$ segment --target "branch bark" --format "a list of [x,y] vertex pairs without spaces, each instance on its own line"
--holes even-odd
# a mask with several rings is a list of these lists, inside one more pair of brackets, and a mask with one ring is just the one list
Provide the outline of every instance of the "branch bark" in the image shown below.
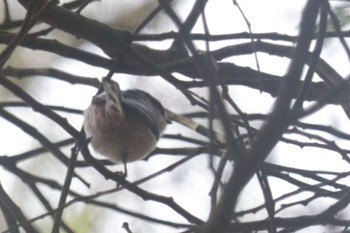
[[306,5],[302,16],[300,32],[295,52],[287,73],[283,81],[273,110],[269,117],[257,136],[245,158],[241,160],[235,161],[235,169],[225,187],[222,196],[216,209],[207,222],[200,231],[202,233],[225,232],[229,224],[231,216],[239,195],[243,188],[254,175],[260,163],[263,162],[273,148],[280,139],[283,133],[287,128],[289,124],[289,120],[290,104],[295,91],[291,87],[300,79],[308,49],[310,45],[321,1],[317,0],[309,0]]

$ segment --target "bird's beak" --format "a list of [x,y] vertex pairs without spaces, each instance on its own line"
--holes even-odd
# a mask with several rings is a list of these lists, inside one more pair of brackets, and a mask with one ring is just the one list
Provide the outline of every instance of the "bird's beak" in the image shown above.
[[123,111],[121,103],[121,91],[118,83],[106,78],[103,78],[102,81],[102,85],[106,95],[106,107],[105,105],[106,112],[110,114],[110,113],[114,112],[119,114],[122,115],[124,114]]

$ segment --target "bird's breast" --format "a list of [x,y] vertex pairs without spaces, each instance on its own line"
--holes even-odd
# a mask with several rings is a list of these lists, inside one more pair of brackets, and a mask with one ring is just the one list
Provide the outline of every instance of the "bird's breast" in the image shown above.
[[133,118],[126,118],[115,116],[106,115],[102,108],[97,110],[95,106],[91,106],[86,110],[85,115],[84,128],[88,137],[91,137],[91,144],[95,151],[107,157],[111,160],[117,162],[130,162],[136,160],[141,159],[152,151],[156,145],[157,139],[148,126]]

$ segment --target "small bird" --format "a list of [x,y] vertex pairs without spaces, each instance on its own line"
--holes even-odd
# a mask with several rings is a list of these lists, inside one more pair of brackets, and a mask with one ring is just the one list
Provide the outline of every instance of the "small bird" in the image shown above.
[[124,164],[125,174],[127,173],[126,167],[126,163],[141,159],[148,155],[155,147],[159,139],[166,127],[168,120],[164,109],[160,102],[146,92],[137,89],[121,91],[118,83],[106,78],[102,78],[102,85],[104,92],[93,97],[90,105],[84,113],[84,129],[88,138],[90,138],[90,142],[95,151],[105,156],[115,162],[119,162]]

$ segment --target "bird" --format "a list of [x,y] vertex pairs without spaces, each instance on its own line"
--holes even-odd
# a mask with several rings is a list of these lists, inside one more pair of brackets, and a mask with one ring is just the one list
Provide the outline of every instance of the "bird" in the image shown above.
[[100,154],[105,156],[113,162],[124,164],[124,173],[127,174],[126,162],[127,163],[142,159],[155,149],[158,141],[165,129],[168,122],[170,122],[162,105],[158,100],[146,92],[138,89],[132,89],[121,91],[119,84],[112,80],[105,77],[102,81],[103,92],[94,96],[89,107],[85,110],[83,127],[93,149]]

